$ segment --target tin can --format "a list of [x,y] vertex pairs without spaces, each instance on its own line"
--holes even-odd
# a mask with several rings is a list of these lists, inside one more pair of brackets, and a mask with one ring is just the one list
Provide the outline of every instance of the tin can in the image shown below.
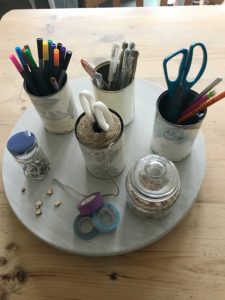
[[8,150],[19,164],[23,167],[24,174],[27,178],[35,180],[40,180],[46,177],[48,173],[49,169],[49,162],[46,156],[41,148],[38,144],[37,140],[35,136],[32,132],[27,131],[23,131],[17,133],[10,137],[7,143],[7,148]]
[[[193,117],[184,124],[181,125],[170,122],[167,118],[168,91],[164,91],[159,97],[156,104],[156,109],[154,125],[153,130],[153,135],[152,139],[151,144],[152,151],[156,154],[167,158],[173,161],[180,161],[186,158],[191,152],[192,148],[200,129],[202,122],[206,115],[207,110],[205,110]],[[189,101],[193,100],[198,94],[191,90],[187,96]]]
[[42,121],[44,127],[48,131],[54,134],[65,134],[73,130],[75,123],[77,115],[77,111],[75,105],[75,103],[72,90],[68,81],[68,77],[66,75],[65,81],[60,90],[54,93],[47,96],[38,96],[31,94],[24,82],[24,88],[35,108]]
[[123,170],[125,166],[124,152],[123,135],[123,122],[120,116],[114,111],[109,109],[113,116],[113,125],[111,129],[105,132],[103,131],[100,132],[96,131],[90,118],[84,113],[79,117],[75,125],[75,134],[77,138],[86,163],[87,168],[91,174],[97,177],[102,178],[110,178],[119,175]]
[[[119,90],[105,90],[97,86],[95,82],[92,80],[93,91],[96,99],[104,103],[108,107],[112,109],[118,113],[121,117],[125,126],[129,124],[133,121],[135,114],[135,80],[133,79],[131,83],[126,87]],[[109,60],[103,63],[96,66],[95,70],[102,74],[103,78],[107,81],[107,77],[109,70]]]
[[180,177],[177,169],[173,163],[167,159],[157,155],[151,154],[138,160],[128,173],[125,184],[127,193],[127,198],[129,206],[137,213],[143,216],[158,218],[166,216],[170,212],[171,207],[178,197],[180,190]]

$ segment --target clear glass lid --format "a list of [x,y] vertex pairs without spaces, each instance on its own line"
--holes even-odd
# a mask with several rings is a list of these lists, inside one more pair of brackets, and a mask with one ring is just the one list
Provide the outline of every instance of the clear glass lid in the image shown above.
[[173,195],[177,190],[180,186],[180,179],[179,174],[175,166],[172,162],[165,158],[154,154],[151,154],[138,160],[134,166],[131,170],[130,176],[131,183],[136,190],[144,196],[150,198],[156,199],[168,197]]

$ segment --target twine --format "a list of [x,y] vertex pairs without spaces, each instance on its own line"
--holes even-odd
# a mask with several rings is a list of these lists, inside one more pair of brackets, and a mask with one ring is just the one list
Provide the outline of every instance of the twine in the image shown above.
[[80,143],[92,149],[97,150],[106,148],[110,146],[110,144],[114,143],[121,137],[123,129],[122,124],[120,119],[116,114],[112,113],[113,121],[113,127],[111,128],[106,132],[102,132],[98,133],[93,130],[93,124],[89,117],[85,114],[80,117],[76,126],[76,135]]

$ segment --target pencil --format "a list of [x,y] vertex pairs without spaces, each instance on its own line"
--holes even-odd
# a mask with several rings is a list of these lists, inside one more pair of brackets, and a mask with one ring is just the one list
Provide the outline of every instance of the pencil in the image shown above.
[[220,100],[222,100],[225,96],[225,91],[211,98],[194,109],[180,118],[178,119],[178,123],[182,123],[187,120],[194,116],[195,114],[204,110],[207,108]]

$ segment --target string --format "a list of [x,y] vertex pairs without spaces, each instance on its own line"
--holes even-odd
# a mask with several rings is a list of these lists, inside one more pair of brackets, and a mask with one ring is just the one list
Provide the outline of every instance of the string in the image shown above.
[[[110,171],[109,173],[110,179],[114,183],[116,188],[116,192],[114,193],[110,193],[102,195],[104,197],[112,196],[116,197],[118,196],[120,191],[119,188],[118,184],[116,180],[113,176],[110,175]],[[63,183],[58,179],[54,177],[53,180],[54,181],[55,181],[62,186],[70,189],[79,195],[86,198],[86,197],[90,196],[90,194],[88,195],[83,194],[79,192],[73,188]],[[107,153],[107,162],[106,166],[109,171],[110,169],[110,162],[109,155],[111,147],[115,144],[113,143],[111,143],[108,148]]]

